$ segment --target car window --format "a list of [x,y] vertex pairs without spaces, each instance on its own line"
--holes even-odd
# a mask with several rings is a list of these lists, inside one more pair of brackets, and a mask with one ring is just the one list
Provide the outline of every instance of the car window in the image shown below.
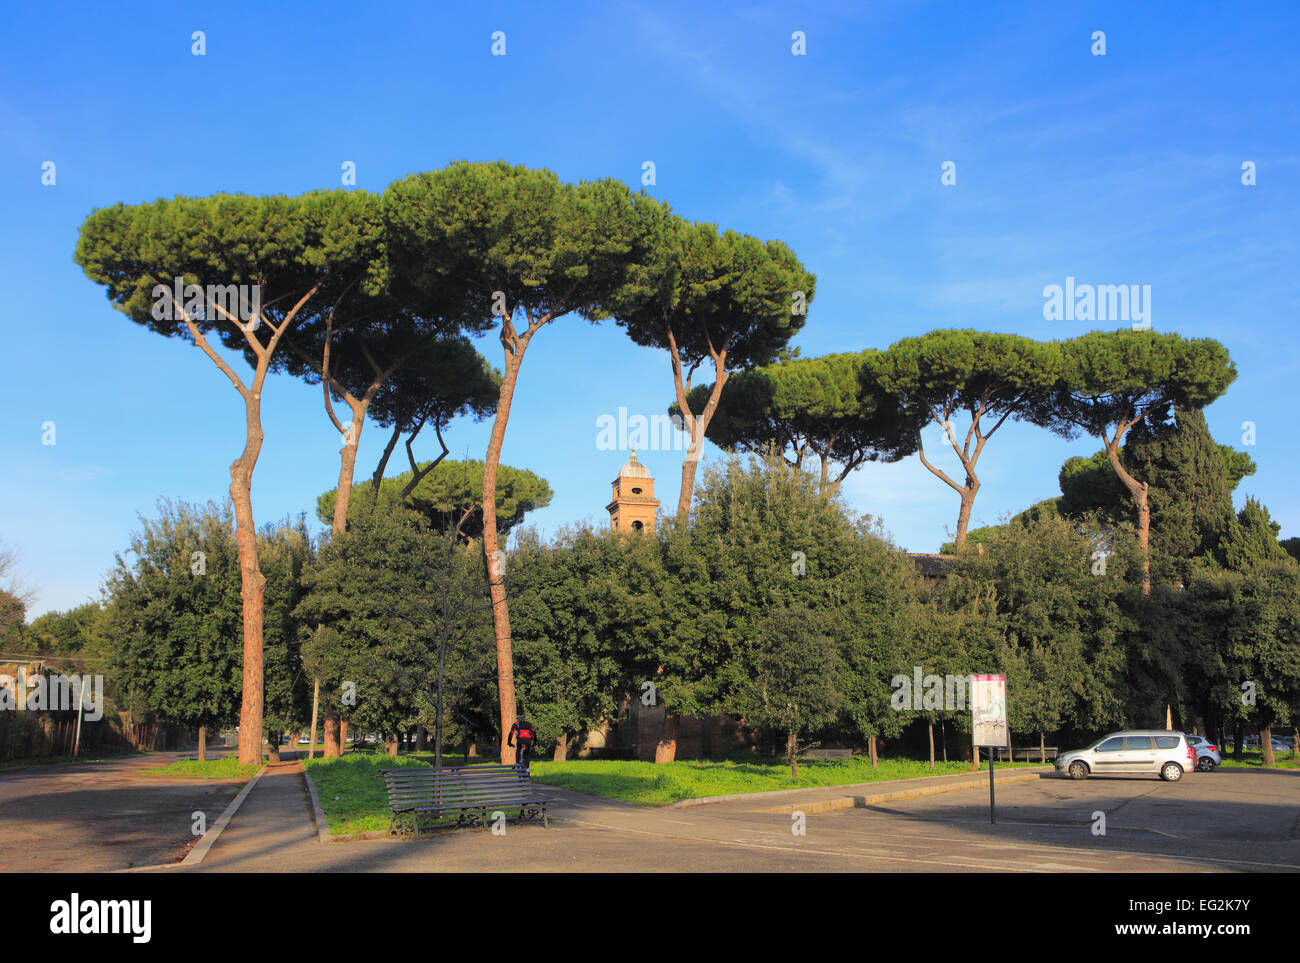
[[1096,751],[1101,752],[1109,752],[1122,751],[1124,748],[1124,740],[1121,736],[1106,740],[1098,745]]
[[1152,742],[1151,737],[1145,736],[1138,736],[1134,737],[1126,737],[1125,742],[1125,750],[1148,750],[1152,748]]
[[1179,747],[1179,738],[1176,736],[1156,736],[1155,740],[1157,747],[1163,749],[1173,749]]

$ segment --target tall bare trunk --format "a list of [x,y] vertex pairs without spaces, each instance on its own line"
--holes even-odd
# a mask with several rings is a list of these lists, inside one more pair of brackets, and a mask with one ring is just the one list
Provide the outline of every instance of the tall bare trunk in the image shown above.
[[1104,439],[1106,453],[1114,471],[1133,499],[1137,511],[1138,521],[1138,538],[1143,560],[1142,595],[1150,596],[1151,584],[1149,543],[1150,526],[1149,485],[1144,482],[1139,482],[1124,469],[1118,454],[1120,440],[1127,429],[1136,421],[1118,426],[1114,439]]
[[336,536],[346,531],[348,513],[361,431],[364,422],[366,405],[362,405],[359,412],[354,408],[350,438],[340,450],[340,468],[332,522],[332,531]]
[[691,437],[683,467],[676,517],[678,524],[683,527],[688,523],[690,508],[693,496],[694,482],[707,428],[717,408],[722,391],[728,378],[725,363],[727,347],[713,355],[715,380],[708,400],[702,412],[697,415],[691,411],[686,399],[691,386],[683,376],[682,361],[673,330],[669,327],[668,338],[676,398],[683,422]]
[[1262,762],[1265,767],[1272,767],[1276,765],[1276,760],[1272,745],[1271,726],[1262,726],[1260,732]]
[[485,459],[482,494],[484,554],[488,572],[497,655],[500,734],[500,762],[507,765],[513,763],[507,737],[518,710],[514,686],[511,633],[505,584],[505,560],[499,549],[496,504],[496,490],[499,462],[520,365],[526,344],[517,342],[516,350],[506,352],[506,370],[500,390],[496,415]]
[[974,500],[980,484],[967,475],[967,484],[960,494],[960,505],[955,538],[956,552],[960,553],[966,546],[968,529]]
[[315,758],[316,741],[319,701],[319,690],[320,686],[319,679],[316,679],[314,683],[311,723],[311,730],[309,738],[309,758]]
[[656,747],[654,760],[657,765],[674,761],[677,744],[678,724],[679,720],[677,715],[670,712],[665,712],[661,737]]
[[877,736],[872,736],[868,738],[868,749],[873,770],[877,768],[878,764],[878,755]]
[[935,764],[935,753],[934,742],[933,723],[929,723],[927,727],[928,728],[929,744],[929,766],[932,771]]
[[241,578],[243,641],[243,674],[238,757],[241,764],[260,764],[263,739],[263,603],[265,591],[265,578],[260,571],[256,539],[256,530],[251,501],[251,480],[264,438],[260,417],[260,383],[255,379],[255,390],[245,395],[246,443],[243,453],[230,467],[231,479],[230,493],[236,516],[236,531]]
[[346,752],[346,746],[348,734],[349,724],[347,719],[340,718],[339,723],[339,749],[340,755]]
[[198,730],[198,761],[203,762],[207,761],[206,726],[200,726]]
[[794,730],[790,729],[787,733],[787,758],[792,770],[792,779],[797,780],[798,773],[797,766],[797,753],[796,734]]
[[372,483],[371,502],[372,506],[377,505],[383,478],[383,473],[400,437],[403,427],[401,423],[397,422],[372,476]]
[[562,732],[557,740],[553,755],[553,760],[559,762],[566,761],[567,757],[568,739],[567,734]]
[[1044,733],[1040,731],[1040,761],[1042,764],[1046,764],[1045,745],[1045,740]]

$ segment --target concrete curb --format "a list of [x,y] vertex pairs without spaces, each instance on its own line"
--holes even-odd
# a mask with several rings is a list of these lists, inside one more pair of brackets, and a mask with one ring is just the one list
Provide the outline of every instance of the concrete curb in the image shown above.
[[226,808],[208,832],[204,834],[196,845],[178,865],[182,868],[191,868],[201,863],[249,794],[269,767],[264,765],[244,787]]
[[303,767],[302,772],[308,788],[313,810],[313,815],[318,832],[318,842],[329,842],[332,838],[329,833],[327,820],[320,803],[318,793],[313,781],[307,771],[306,767]]
[[[982,779],[978,776],[925,786],[913,786],[905,789],[848,795],[822,800],[817,800],[802,804],[796,803],[759,809],[754,811],[769,813],[791,813],[797,811],[813,813],[853,808],[862,808],[886,802],[922,797],[952,792],[967,791],[983,788],[989,783],[985,772]],[[995,776],[996,783],[1002,785],[1035,780],[1051,768],[1028,770],[1021,769],[1000,777]]]

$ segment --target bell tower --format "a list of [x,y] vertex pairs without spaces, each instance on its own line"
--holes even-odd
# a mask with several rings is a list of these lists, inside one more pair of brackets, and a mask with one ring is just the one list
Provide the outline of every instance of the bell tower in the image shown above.
[[634,449],[629,460],[621,469],[613,482],[612,500],[607,506],[611,522],[611,530],[625,533],[630,532],[654,531],[657,509],[660,503],[654,496],[654,481],[648,469],[637,458]]

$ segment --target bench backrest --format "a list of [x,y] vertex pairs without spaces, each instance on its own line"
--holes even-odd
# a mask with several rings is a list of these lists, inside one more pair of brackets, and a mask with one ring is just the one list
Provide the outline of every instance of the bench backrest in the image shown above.
[[466,807],[516,804],[526,801],[531,796],[531,784],[527,768],[510,765],[490,764],[465,767],[424,768],[416,767],[381,771],[385,781],[390,808],[397,810],[425,806]]

